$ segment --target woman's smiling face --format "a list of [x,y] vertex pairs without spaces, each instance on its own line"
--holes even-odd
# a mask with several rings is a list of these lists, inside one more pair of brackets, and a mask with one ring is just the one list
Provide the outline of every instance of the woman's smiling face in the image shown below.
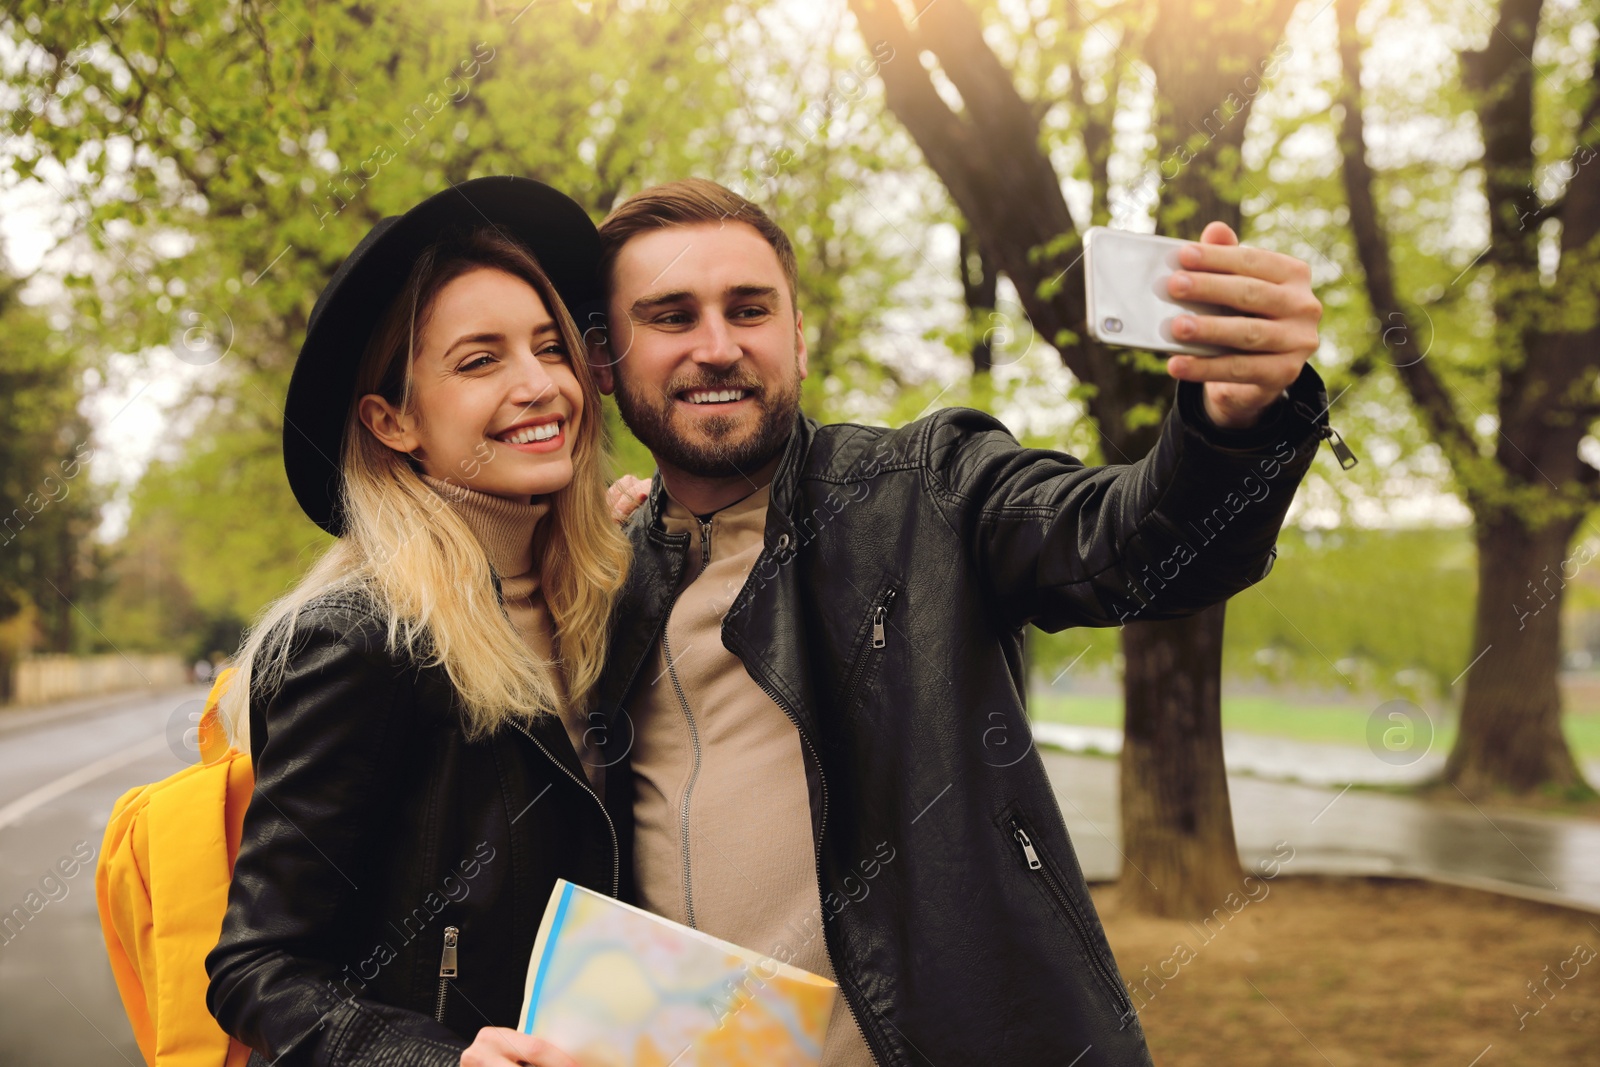
[[411,406],[404,413],[376,393],[362,397],[358,408],[363,421],[387,446],[412,455],[432,477],[493,495],[524,501],[564,489],[573,478],[572,446],[583,410],[582,392],[560,329],[536,290],[522,279],[496,268],[476,267],[447,283],[436,295],[418,337],[412,366]]

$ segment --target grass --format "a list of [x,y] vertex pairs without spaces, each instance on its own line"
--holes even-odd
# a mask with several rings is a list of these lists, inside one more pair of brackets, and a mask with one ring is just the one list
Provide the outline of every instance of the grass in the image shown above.
[[[1369,720],[1381,701],[1368,704],[1299,701],[1273,696],[1236,696],[1222,698],[1223,729],[1230,731],[1311,742],[1365,746]],[[1030,713],[1036,721],[1121,728],[1123,720],[1123,703],[1120,694],[1090,695],[1034,694],[1029,700]],[[1582,760],[1600,759],[1600,712],[1586,710],[1565,715],[1564,728],[1575,757]],[[1456,734],[1453,718],[1437,725],[1438,732],[1433,743],[1434,752],[1448,752]]]

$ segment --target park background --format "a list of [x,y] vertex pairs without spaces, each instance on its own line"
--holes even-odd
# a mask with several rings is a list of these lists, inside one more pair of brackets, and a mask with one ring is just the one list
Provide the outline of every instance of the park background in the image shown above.
[[[42,702],[114,686],[177,693],[199,660],[221,662],[249,623],[328,543],[296,508],[280,468],[281,400],[315,294],[372,223],[456,182],[491,173],[531,175],[572,194],[596,217],[653,181],[711,176],[763,205],[795,238],[812,371],[802,401],[815,418],[898,425],[950,404],[993,411],[1024,441],[1098,462],[1129,462],[1149,449],[1174,390],[1161,358],[1097,346],[1082,331],[1081,231],[1094,224],[1190,237],[1219,217],[1252,243],[1308,261],[1324,312],[1317,367],[1328,384],[1329,420],[1361,461],[1347,470],[1324,448],[1295,498],[1268,578],[1195,620],[1029,635],[1030,708],[1126,979],[1135,986],[1158,1063],[1579,1063],[1600,1035],[1600,983],[1578,949],[1600,943],[1600,857],[1581,858],[1600,810],[1600,578],[1600,470],[1596,242],[1600,229],[1600,3],[1593,0],[1122,0],[450,2],[167,1],[5,3],[0,25],[0,698],[32,717]],[[1277,833],[1250,827],[1241,778],[1323,788],[1330,806],[1394,800],[1427,841],[1462,817],[1482,825],[1430,860],[1402,841],[1388,864],[1350,861],[1385,825],[1350,826],[1346,845],[1321,841],[1262,904],[1219,911]],[[653,464],[607,406],[618,473],[649,474]],[[973,726],[972,739],[1008,761],[1029,744]],[[1503,837],[1532,870],[1492,858]]]

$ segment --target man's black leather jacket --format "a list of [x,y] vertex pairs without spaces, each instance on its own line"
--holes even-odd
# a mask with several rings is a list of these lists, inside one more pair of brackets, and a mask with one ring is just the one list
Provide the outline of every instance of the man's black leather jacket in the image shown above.
[[[1308,364],[1290,392],[1247,431],[1221,431],[1204,417],[1200,385],[1182,381],[1156,448],[1134,464],[1087,467],[1067,454],[1023,448],[997,420],[974,410],[946,409],[897,430],[799,420],[774,475],[763,550],[722,622],[722,642],[797,725],[806,755],[827,947],[853,1015],[881,1065],[990,1064],[1048,1067],[1150,1064],[1145,1040],[1099,922],[1041,760],[1028,741],[1022,631],[1029,622],[1046,630],[1188,616],[1264,578],[1292,496],[1328,429],[1323,381]],[[693,538],[662,528],[660,477],[627,529],[637,553],[617,618],[599,709],[607,718],[608,803],[615,811],[632,802],[626,754],[634,732],[624,707],[664,626]],[[624,884],[630,843],[624,822]]]
[[618,870],[612,823],[587,785],[563,726],[552,716],[521,729],[505,726],[486,740],[467,742],[443,667],[420,668],[386,650],[383,627],[357,597],[328,596],[307,606],[296,629],[291,669],[274,692],[252,692],[249,743],[257,782],[245,818],[220,941],[207,958],[209,1008],[224,1030],[257,1050],[250,1064],[382,1067],[454,1067],[482,1025],[516,1027],[531,949],[556,877],[614,894]]

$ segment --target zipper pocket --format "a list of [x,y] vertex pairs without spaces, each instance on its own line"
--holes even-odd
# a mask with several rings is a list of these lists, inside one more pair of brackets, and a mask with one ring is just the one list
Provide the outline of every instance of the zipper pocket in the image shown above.
[[458,977],[458,961],[459,929],[454,926],[447,926],[444,930],[444,941],[440,963],[436,1006],[434,1016],[436,1021],[442,1023],[445,1010],[449,980]]
[[887,644],[887,619],[898,590],[892,586],[887,586],[875,597],[868,617],[870,621],[870,639],[857,658],[850,671],[841,697],[840,709],[847,712],[851,707],[857,690],[873,658],[872,651],[884,649]]
[[1042,878],[1051,895],[1070,919],[1094,968],[1113,995],[1120,1017],[1125,1018],[1134,1012],[1127,993],[1116,977],[1113,969],[1106,964],[1091,935],[1088,922],[1049,867],[1045,865],[1031,838],[1019,817],[1013,815],[1009,821],[1013,838],[1019,846],[1028,869]]

